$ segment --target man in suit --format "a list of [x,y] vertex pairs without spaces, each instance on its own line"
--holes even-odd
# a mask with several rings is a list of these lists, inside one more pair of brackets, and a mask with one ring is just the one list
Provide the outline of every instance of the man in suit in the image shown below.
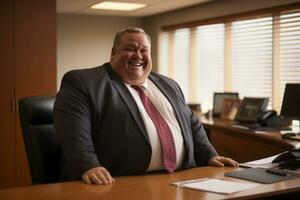
[[[171,173],[175,170],[207,165],[220,166],[229,165],[238,167],[238,163],[231,159],[219,156],[209,141],[202,125],[189,108],[177,83],[171,79],[150,71],[152,67],[150,37],[140,28],[128,28],[121,31],[116,35],[111,53],[110,62],[95,68],[71,71],[65,74],[54,106],[54,122],[55,128],[61,140],[64,157],[64,164],[63,175],[65,180],[71,180],[81,178],[87,184],[109,184],[114,182],[113,176],[116,176],[145,173],[158,170],[166,170]],[[140,93],[140,87],[145,99],[152,104],[156,113],[154,118]],[[169,135],[169,141],[163,142],[161,131]],[[165,154],[166,150],[173,153]],[[165,143],[170,143],[166,148]],[[156,115],[160,116],[158,121]]]

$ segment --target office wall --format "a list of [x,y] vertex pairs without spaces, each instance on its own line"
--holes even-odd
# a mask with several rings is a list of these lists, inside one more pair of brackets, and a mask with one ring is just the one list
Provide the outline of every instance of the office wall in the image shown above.
[[217,0],[212,2],[179,10],[166,13],[145,18],[145,28],[152,40],[152,49],[156,49],[152,52],[153,66],[153,70],[157,70],[157,63],[158,56],[156,51],[158,42],[158,36],[163,26],[176,24],[193,21],[207,19],[224,16],[234,14],[266,8],[288,4],[298,2],[300,2],[299,0]]
[[84,15],[64,14],[58,14],[57,21],[57,86],[59,89],[62,76],[68,71],[72,69],[86,68],[98,66],[109,60],[112,43],[116,32],[122,28],[130,26],[136,26],[143,27],[143,19],[134,18],[103,16]]

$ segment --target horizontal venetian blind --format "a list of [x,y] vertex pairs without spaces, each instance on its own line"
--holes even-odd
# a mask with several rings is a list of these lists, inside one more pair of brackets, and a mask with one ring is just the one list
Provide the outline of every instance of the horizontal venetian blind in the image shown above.
[[195,57],[197,65],[198,70],[199,84],[197,88],[197,92],[199,93],[199,99],[202,104],[203,111],[204,110],[212,109],[213,95],[214,92],[224,92],[224,57],[225,35],[225,24],[211,24],[213,25],[198,26],[195,31],[196,37],[196,57]]
[[169,33],[167,32],[163,32],[159,35],[158,40],[159,40],[158,45],[159,45],[158,50],[158,72],[166,76],[170,75],[169,74],[169,65],[168,60],[169,54],[168,49],[169,43],[172,41],[169,41]]
[[173,61],[173,66],[170,66],[173,68],[173,72],[171,72],[171,77],[177,81],[181,88],[187,101],[189,101],[189,50],[189,46],[190,30],[188,29],[180,29],[175,31],[174,36],[174,47],[173,52],[174,50],[174,56],[172,57]]
[[232,67],[232,87],[234,91],[238,91],[241,97],[247,96],[254,97],[270,97],[270,106],[272,101],[272,77],[273,33],[272,17],[264,17],[262,18],[251,19],[232,22],[231,39],[232,42],[231,47],[232,55],[231,59]]
[[288,12],[282,13],[278,19],[275,23],[279,23],[279,46],[280,44],[279,53],[279,85],[280,83],[278,99],[280,103],[277,109],[279,110],[281,107],[285,86],[286,83],[300,83],[300,10],[295,10]]

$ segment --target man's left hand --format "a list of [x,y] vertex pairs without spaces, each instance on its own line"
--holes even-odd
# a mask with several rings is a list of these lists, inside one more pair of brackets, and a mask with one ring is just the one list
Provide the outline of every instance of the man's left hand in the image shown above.
[[208,162],[208,165],[214,166],[223,167],[226,165],[234,167],[238,167],[239,165],[239,163],[234,160],[233,159],[220,156],[216,156],[212,157]]

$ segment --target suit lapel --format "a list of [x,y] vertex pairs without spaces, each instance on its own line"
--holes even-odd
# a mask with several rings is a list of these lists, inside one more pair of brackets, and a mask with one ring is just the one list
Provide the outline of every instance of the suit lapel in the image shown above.
[[129,110],[136,122],[140,130],[146,138],[148,142],[150,142],[148,134],[143,120],[137,105],[134,99],[126,86],[121,79],[112,69],[109,63],[108,65],[107,63],[106,68],[107,70],[111,79],[112,83],[117,90],[120,95],[127,106]]
[[189,164],[190,158],[189,160],[190,143],[188,139],[189,138],[188,134],[189,132],[188,128],[185,124],[185,118],[184,118],[182,110],[179,109],[183,109],[182,106],[179,105],[179,101],[177,99],[178,94],[176,94],[175,90],[171,88],[167,82],[159,77],[160,76],[157,76],[152,73],[149,77],[154,83],[163,93],[167,98],[171,104],[174,110],[179,124],[181,129],[182,136],[183,138],[186,151],[185,152],[185,158],[182,164],[183,169],[184,168]]
[[156,86],[160,89],[167,98],[171,104],[176,114],[178,122],[181,128],[184,139],[186,142],[186,133],[184,124],[184,117],[181,110],[180,111],[180,106],[178,103],[177,96],[178,96],[172,88],[163,80],[159,77],[152,74],[150,74],[149,78],[154,82]]

